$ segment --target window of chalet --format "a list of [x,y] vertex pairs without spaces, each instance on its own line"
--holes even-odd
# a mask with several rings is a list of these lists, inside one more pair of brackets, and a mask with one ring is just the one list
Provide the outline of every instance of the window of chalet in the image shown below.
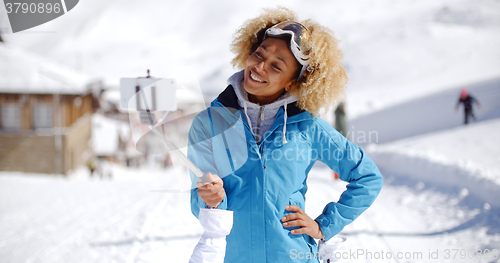
[[33,107],[33,127],[34,129],[41,128],[52,128],[53,126],[53,120],[52,105],[50,104],[35,104]]
[[21,126],[21,107],[16,103],[5,103],[1,105],[1,128],[5,130],[19,130]]

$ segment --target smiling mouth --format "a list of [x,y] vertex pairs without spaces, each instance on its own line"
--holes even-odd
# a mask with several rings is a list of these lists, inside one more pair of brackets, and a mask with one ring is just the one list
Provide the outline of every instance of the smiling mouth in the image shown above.
[[266,82],[260,79],[256,76],[250,71],[250,78],[253,80],[261,83],[265,83]]

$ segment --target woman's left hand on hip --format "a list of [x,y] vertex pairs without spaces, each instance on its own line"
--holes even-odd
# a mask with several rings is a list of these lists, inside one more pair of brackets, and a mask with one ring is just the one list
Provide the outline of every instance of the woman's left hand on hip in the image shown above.
[[319,227],[318,223],[307,215],[299,206],[292,205],[288,205],[286,208],[287,211],[291,211],[296,212],[285,216],[281,219],[284,227],[300,227],[302,228],[292,230],[291,233],[295,235],[303,234],[307,234],[312,237],[318,239],[322,239],[324,236],[322,232]]

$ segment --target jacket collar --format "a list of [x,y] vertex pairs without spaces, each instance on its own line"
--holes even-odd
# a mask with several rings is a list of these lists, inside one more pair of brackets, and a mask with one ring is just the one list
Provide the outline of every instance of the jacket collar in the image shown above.
[[[216,102],[218,102],[222,104],[225,108],[239,109],[241,108],[239,104],[238,103],[238,99],[236,94],[232,85],[228,85],[228,86],[211,104],[212,106],[216,106]],[[289,118],[296,115],[307,111],[301,110],[296,104],[296,102],[294,102],[287,105],[287,115]]]
[[[238,103],[238,99],[233,87],[230,84],[216,99],[212,101],[211,106],[213,108],[223,108],[226,110],[216,110],[215,112],[225,120],[229,126],[232,126],[239,121],[242,121],[242,116],[241,108]],[[295,123],[303,121],[310,120],[314,118],[310,113],[297,107],[296,102],[287,104],[287,111],[286,109],[288,119],[287,124]],[[278,111],[276,117],[277,121],[270,128],[271,133],[280,126],[284,124],[283,118],[285,111],[283,105]],[[256,144],[255,139],[250,139],[246,142],[253,147]],[[243,120],[243,125],[250,131],[248,124]],[[283,139],[283,143],[279,142],[279,145],[286,143]],[[269,132],[268,136],[270,136]]]

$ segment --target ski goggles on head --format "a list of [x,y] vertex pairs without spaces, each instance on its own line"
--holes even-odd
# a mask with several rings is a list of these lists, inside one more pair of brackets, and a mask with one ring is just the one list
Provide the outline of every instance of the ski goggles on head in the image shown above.
[[293,21],[286,21],[277,24],[270,28],[266,30],[264,39],[268,37],[277,37],[285,35],[290,35],[290,49],[297,61],[303,66],[301,72],[301,76],[306,68],[309,66],[309,50],[306,48],[305,43],[310,36],[310,32],[305,26],[300,23]]

